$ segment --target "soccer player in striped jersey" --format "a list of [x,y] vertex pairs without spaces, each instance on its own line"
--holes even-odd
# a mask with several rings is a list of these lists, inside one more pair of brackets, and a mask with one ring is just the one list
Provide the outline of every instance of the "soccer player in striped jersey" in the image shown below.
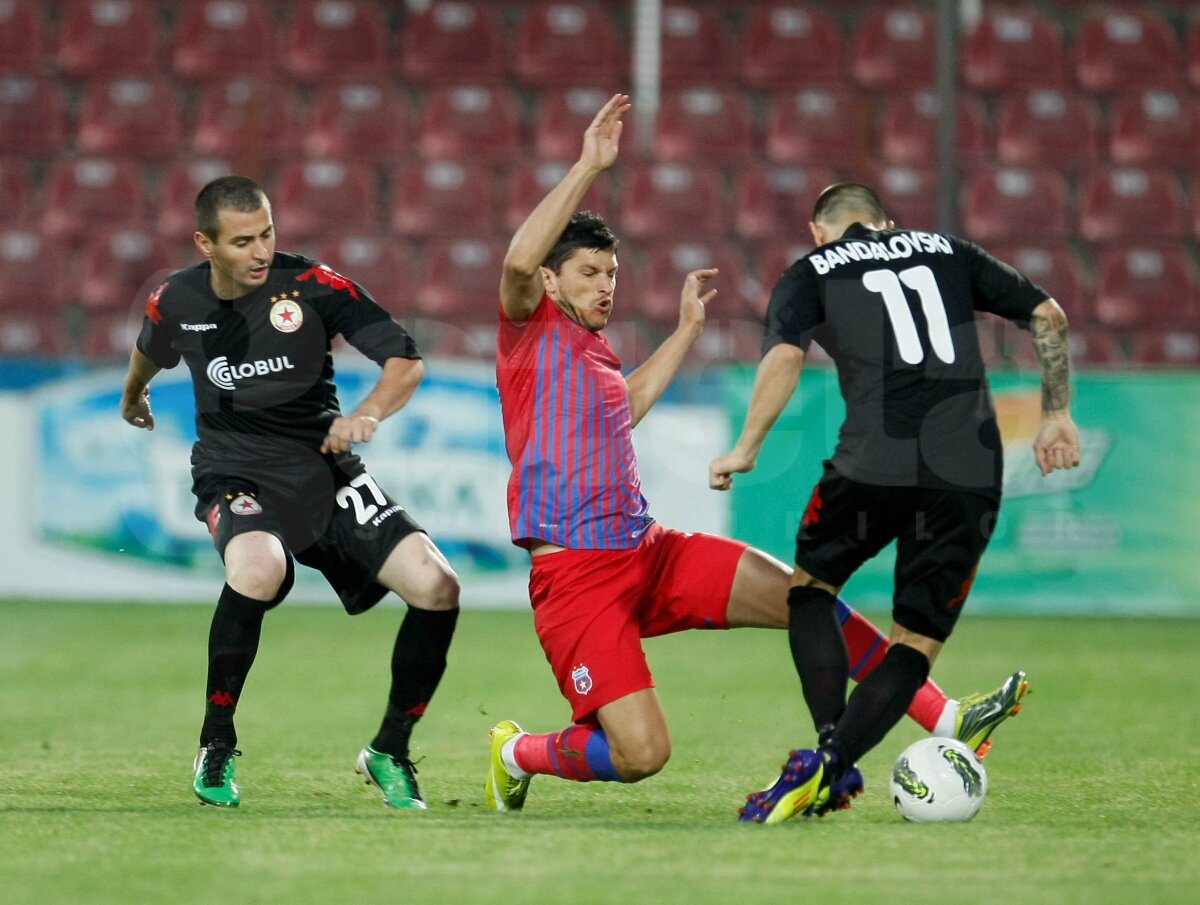
[[[653,520],[640,486],[631,432],[665,390],[703,328],[716,270],[702,268],[687,275],[682,288],[678,328],[644,363],[626,375],[603,333],[614,306],[618,241],[600,217],[576,210],[595,179],[615,163],[628,96],[614,95],[586,130],[580,159],[536,207],[511,241],[501,278],[497,374],[507,449],[513,468],[507,491],[513,542],[530,551],[530,592],[535,628],[559,686],[572,708],[572,725],[550,734],[530,734],[508,719],[491,729],[491,764],[484,791],[488,808],[504,811],[523,808],[531,775],[541,773],[576,781],[634,782],[660,772],[671,754],[668,728],[640,639],[691,628],[788,627],[787,596],[792,570],[771,556],[734,540],[664,528]],[[997,693],[1024,680],[1020,673],[994,694],[963,702],[950,700],[930,681],[919,691],[909,712],[926,729],[950,736],[969,731],[979,745],[1016,706],[991,707]],[[887,640],[875,627],[843,604],[841,610],[854,678],[866,675],[887,651]],[[857,789],[847,781],[826,808],[844,806]],[[992,713],[983,727],[973,714]]]

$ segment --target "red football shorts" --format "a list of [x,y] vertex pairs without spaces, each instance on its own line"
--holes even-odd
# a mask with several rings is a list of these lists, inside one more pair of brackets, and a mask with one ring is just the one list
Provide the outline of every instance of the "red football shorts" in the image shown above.
[[737,565],[747,544],[711,535],[666,529],[656,523],[649,528],[638,546],[630,550],[567,550],[533,557],[529,584],[535,629],[564,697],[571,703],[574,721],[587,721],[601,706],[654,684],[641,643],[642,638],[699,628],[718,629],[726,628],[726,611]]

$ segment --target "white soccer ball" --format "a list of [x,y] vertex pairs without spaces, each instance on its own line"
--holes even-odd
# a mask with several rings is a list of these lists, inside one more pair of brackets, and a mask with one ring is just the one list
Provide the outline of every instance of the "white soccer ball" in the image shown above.
[[986,770],[972,749],[962,742],[954,739],[931,737],[918,741],[903,751],[894,764],[890,786],[895,808],[905,820],[921,823],[967,821],[977,814],[987,797],[988,781]]

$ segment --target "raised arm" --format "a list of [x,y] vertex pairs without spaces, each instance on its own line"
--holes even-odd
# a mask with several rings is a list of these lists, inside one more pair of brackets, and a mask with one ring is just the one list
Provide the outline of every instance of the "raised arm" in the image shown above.
[[537,205],[513,237],[504,261],[500,285],[500,300],[505,314],[513,320],[522,321],[530,316],[540,300],[544,289],[540,265],[566,227],[596,177],[616,161],[623,116],[630,108],[628,95],[616,94],[603,106],[585,132],[581,156],[562,180]]
[[1035,351],[1042,373],[1042,417],[1033,445],[1037,463],[1044,476],[1057,469],[1074,468],[1080,464],[1081,454],[1079,432],[1070,415],[1070,358],[1067,317],[1055,300],[1047,299],[1032,312],[1030,330]]
[[710,463],[709,487],[718,490],[729,490],[733,483],[733,474],[750,472],[754,467],[763,442],[795,390],[803,369],[805,354],[799,347],[781,342],[770,349],[759,364],[749,406],[740,436],[733,450]]
[[420,359],[393,357],[386,360],[379,380],[374,388],[350,414],[335,419],[321,447],[321,452],[349,452],[352,444],[367,442],[371,439],[380,422],[403,407],[413,395],[424,374],[424,365]]
[[135,346],[131,353],[129,368],[124,381],[121,403],[121,413],[124,420],[136,427],[153,431],[155,423],[150,404],[149,383],[161,369]]

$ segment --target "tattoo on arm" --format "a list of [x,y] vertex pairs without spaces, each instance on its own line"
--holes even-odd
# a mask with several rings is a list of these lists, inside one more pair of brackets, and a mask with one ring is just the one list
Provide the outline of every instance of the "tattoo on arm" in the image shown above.
[[1044,412],[1064,411],[1068,408],[1070,397],[1070,358],[1067,337],[1067,322],[1062,318],[1034,316],[1031,323],[1032,338],[1036,356],[1042,368],[1042,408]]

